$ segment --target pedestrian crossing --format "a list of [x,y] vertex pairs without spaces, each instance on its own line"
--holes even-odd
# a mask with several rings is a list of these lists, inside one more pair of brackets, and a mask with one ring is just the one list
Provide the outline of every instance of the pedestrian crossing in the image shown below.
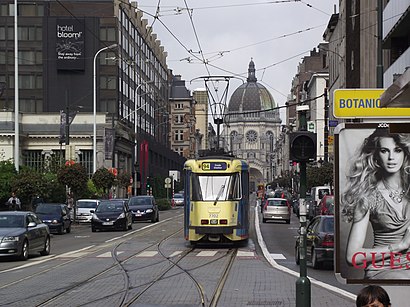
[[[112,258],[112,252],[110,251],[105,252],[98,254],[91,250],[86,251],[70,252],[58,256],[55,258],[77,258],[84,257],[107,258]],[[226,254],[226,250],[200,250],[193,253],[192,256],[197,257],[214,257],[219,255],[217,254]],[[238,250],[236,257],[239,258],[254,258],[258,257],[255,251],[251,250]],[[146,250],[148,251],[143,251],[135,255],[134,257],[139,258],[149,258],[159,256],[163,256],[159,254],[159,252],[154,250],[152,251]],[[172,258],[180,255],[185,251],[179,250],[173,252],[167,257]],[[287,259],[281,254],[272,254],[275,259]],[[123,251],[117,251],[116,254],[118,256],[126,253]]]

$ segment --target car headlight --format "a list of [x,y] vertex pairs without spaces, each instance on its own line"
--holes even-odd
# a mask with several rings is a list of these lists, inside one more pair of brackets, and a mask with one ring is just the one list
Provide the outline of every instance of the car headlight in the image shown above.
[[7,237],[3,237],[2,241],[3,243],[6,242],[17,242],[19,241],[19,237],[17,236],[5,236]]
[[154,211],[152,209],[148,209],[147,208],[146,213],[152,213]]
[[55,219],[50,222],[53,224],[58,224],[59,222],[59,221]]
[[94,212],[92,215],[92,219],[97,221],[101,221],[100,220],[96,214]]
[[125,218],[125,213],[124,212],[122,213],[118,216],[118,219],[122,219]]

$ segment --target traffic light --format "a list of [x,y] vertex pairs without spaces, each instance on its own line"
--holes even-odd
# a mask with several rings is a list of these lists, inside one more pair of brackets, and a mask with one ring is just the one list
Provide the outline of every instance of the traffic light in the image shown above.
[[146,186],[147,190],[149,190],[151,186],[151,182],[150,177],[147,177]]
[[316,159],[316,134],[311,132],[305,131],[298,131],[290,134],[290,160],[297,162],[305,162],[310,161]]

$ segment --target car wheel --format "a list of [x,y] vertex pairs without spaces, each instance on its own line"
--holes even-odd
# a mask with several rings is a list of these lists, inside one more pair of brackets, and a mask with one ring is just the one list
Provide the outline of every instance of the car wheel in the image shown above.
[[50,254],[51,247],[50,244],[50,238],[51,237],[47,236],[45,241],[44,244],[44,248],[40,253],[40,255],[45,256]]
[[93,226],[91,226],[91,230],[92,232],[96,232],[96,228]]
[[290,219],[288,219],[287,221],[286,219],[286,224],[290,224]]
[[297,247],[295,247],[295,261],[298,266],[300,263],[300,255],[299,248]]
[[158,212],[156,222],[159,222],[159,214]]
[[18,258],[23,261],[27,260],[29,255],[29,245],[27,240],[24,240],[23,244],[22,245],[21,252]]
[[315,248],[312,248],[312,265],[314,269],[318,269],[320,266],[317,258],[317,254]]
[[68,227],[67,229],[66,227],[66,233],[70,233],[71,231],[71,222]]
[[268,222],[267,221],[264,217],[262,221],[264,222],[262,223],[264,223]]

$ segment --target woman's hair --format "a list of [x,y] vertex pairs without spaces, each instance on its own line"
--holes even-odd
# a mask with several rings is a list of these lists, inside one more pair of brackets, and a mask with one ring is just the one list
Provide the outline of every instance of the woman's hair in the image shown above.
[[361,290],[357,296],[356,301],[356,307],[362,307],[372,303],[376,301],[377,300],[384,305],[382,306],[384,307],[389,307],[391,304],[390,299],[388,294],[382,287],[375,285],[369,285]]
[[406,198],[409,191],[410,157],[410,135],[406,134],[390,134],[388,129],[384,128],[377,128],[371,135],[364,140],[363,144],[360,148],[356,158],[351,159],[353,161],[347,176],[346,191],[342,194],[341,203],[343,207],[342,214],[346,216],[349,222],[353,217],[354,208],[357,204],[366,205],[365,198],[372,194],[376,188],[377,184],[383,177],[384,170],[382,169],[379,161],[380,139],[388,137],[393,139],[397,146],[403,150],[404,156],[403,166],[400,171],[403,187],[406,192]]

